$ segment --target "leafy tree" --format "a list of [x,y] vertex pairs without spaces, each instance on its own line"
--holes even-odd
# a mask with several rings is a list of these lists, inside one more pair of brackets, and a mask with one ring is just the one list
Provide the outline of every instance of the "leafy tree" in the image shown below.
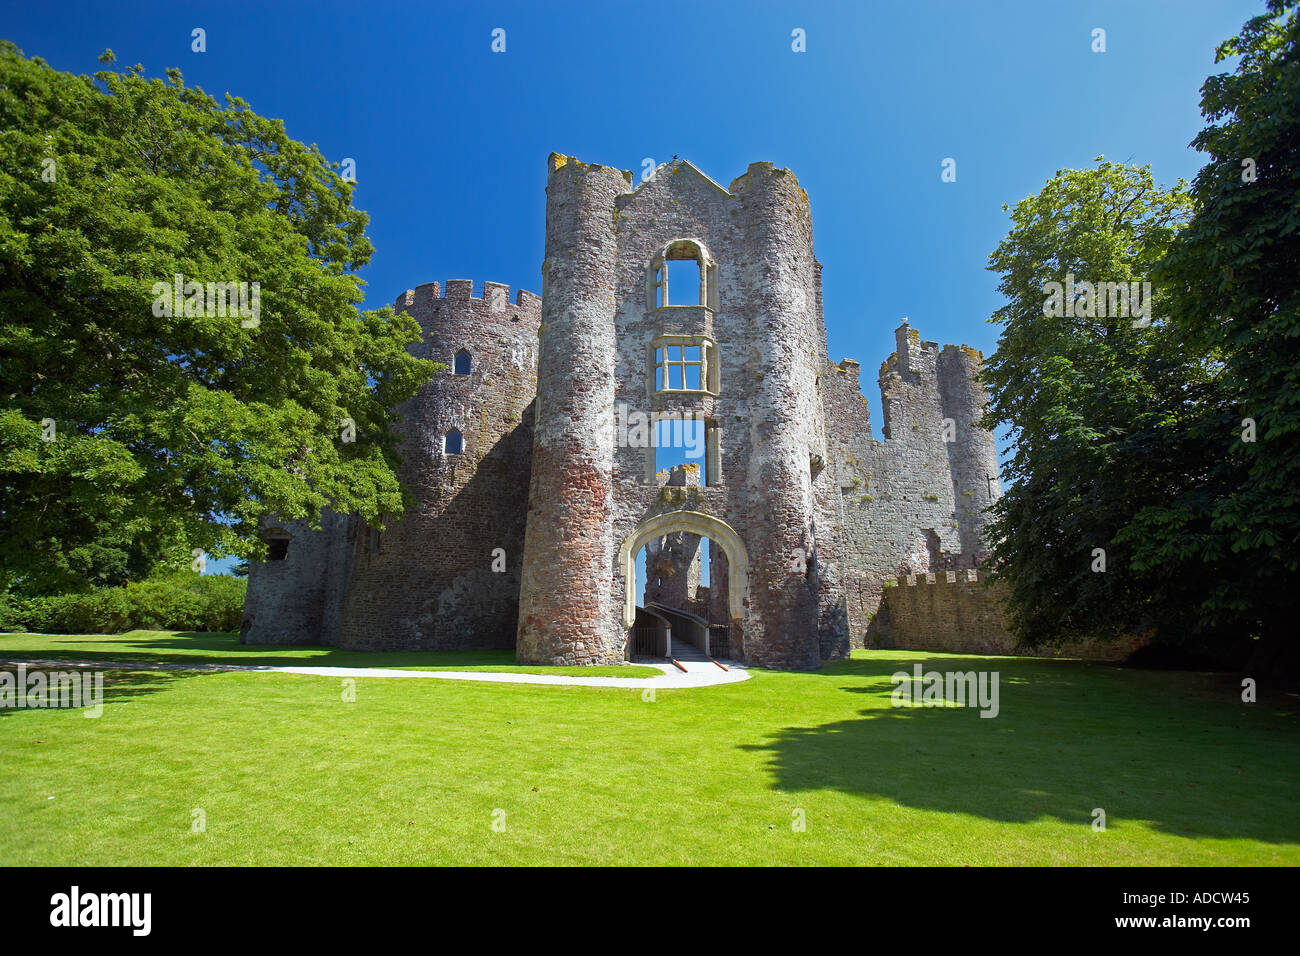
[[1196,414],[1178,422],[1172,441],[1198,449],[1206,461],[1196,480],[1174,489],[1167,499],[1140,510],[1125,538],[1134,548],[1134,566],[1143,570],[1191,560],[1201,565],[1199,618],[1259,639],[1252,667],[1265,676],[1300,677],[1296,611],[1300,573],[1300,20],[1294,0],[1269,0],[1266,10],[1218,48],[1215,62],[1239,55],[1235,72],[1210,77],[1202,88],[1201,110],[1209,124],[1191,144],[1209,157],[1191,186],[1198,212],[1172,245],[1159,277],[1176,293],[1166,334],[1182,348],[1213,356],[1216,361],[1211,400],[1197,405]]
[[1010,626],[1024,644],[1034,645],[1088,636],[1110,636],[1179,623],[1180,578],[1155,570],[1143,581],[1131,574],[1132,547],[1116,537],[1139,507],[1159,500],[1168,460],[1152,451],[1178,403],[1204,384],[1206,367],[1173,347],[1165,330],[1165,296],[1151,282],[1152,271],[1191,212],[1184,182],[1167,191],[1156,186],[1148,169],[1097,160],[1095,169],[1059,171],[1038,194],[1022,200],[1011,211],[1012,229],[990,257],[989,269],[1001,274],[999,289],[1008,301],[989,321],[1002,325],[996,352],[985,363],[985,378],[991,393],[985,428],[1010,427],[1013,455],[1005,470],[1006,492],[992,507],[990,534],[994,576],[1008,584]]
[[[371,257],[365,214],[351,207],[353,188],[319,152],[288,137],[282,122],[258,116],[240,99],[227,96],[224,107],[170,69],[166,80],[145,78],[142,67],[78,76],[56,71],[4,42],[0,47],[0,490],[0,582],[37,593],[133,576],[169,548],[260,556],[257,522],[267,512],[289,519],[314,518],[327,501],[372,523],[401,510],[406,499],[397,479],[393,407],[414,392],[436,367],[405,351],[420,336],[417,322],[390,309],[358,312],[361,282],[355,274]],[[217,301],[223,288],[208,283],[245,283],[244,312]],[[182,277],[183,303],[159,291]],[[345,418],[355,423],[355,442],[341,441]]]

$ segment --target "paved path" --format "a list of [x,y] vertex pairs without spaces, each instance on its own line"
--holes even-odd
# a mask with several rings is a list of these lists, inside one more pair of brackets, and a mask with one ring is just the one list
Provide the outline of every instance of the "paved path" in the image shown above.
[[40,659],[0,659],[0,666],[6,667],[20,664],[43,669],[74,668],[107,670],[167,671],[271,672],[342,678],[347,677],[418,678],[469,681],[594,687],[680,689],[735,683],[749,679],[747,670],[728,661],[726,672],[710,661],[700,662],[682,662],[687,672],[680,671],[670,663],[640,662],[663,671],[663,676],[648,678],[552,675],[503,672],[447,671],[424,671],[383,668],[246,665],[202,663],[164,663],[137,661],[91,661]]

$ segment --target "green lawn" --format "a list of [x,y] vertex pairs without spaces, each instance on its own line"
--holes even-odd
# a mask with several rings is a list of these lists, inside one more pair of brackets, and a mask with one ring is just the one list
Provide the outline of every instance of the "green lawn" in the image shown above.
[[[339,678],[226,672],[112,672],[102,718],[86,719],[80,711],[0,710],[0,864],[881,864],[1294,865],[1300,862],[1300,726],[1294,697],[1243,704],[1233,680],[1196,674],[1144,672],[1068,661],[887,652],[860,653],[811,675],[760,671],[741,684],[642,695],[641,690],[362,678],[353,703],[343,702]],[[982,720],[974,708],[893,709],[889,676],[920,661],[937,670],[997,670],[1001,679],[1000,716]],[[0,638],[4,656],[17,656],[22,638]],[[1107,832],[1091,829],[1097,806],[1107,813]],[[206,832],[190,829],[195,809],[205,812]],[[807,823],[802,833],[790,825],[799,810]]]
[[349,651],[317,646],[240,645],[237,633],[154,631],[138,630],[119,635],[0,634],[0,658],[50,659],[123,662],[142,660],[181,664],[223,664],[297,666],[374,667],[420,670],[452,670],[588,676],[647,677],[662,676],[659,669],[643,665],[626,665],[579,667],[545,667],[517,665],[513,651],[409,652],[380,653]]

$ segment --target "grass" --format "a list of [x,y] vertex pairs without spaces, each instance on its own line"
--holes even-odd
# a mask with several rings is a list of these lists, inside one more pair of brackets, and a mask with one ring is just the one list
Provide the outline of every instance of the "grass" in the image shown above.
[[[1071,661],[876,651],[808,673],[757,671],[744,683],[643,695],[641,690],[359,678],[355,703],[343,702],[339,678],[230,672],[110,672],[102,718],[67,710],[0,710],[0,864],[828,864],[1295,865],[1300,862],[1300,726],[1294,697],[1242,704],[1235,682],[1211,675],[1139,671]],[[892,709],[890,674],[919,662],[934,670],[996,670],[1000,675],[1000,715],[983,720],[973,708]],[[1094,807],[1106,810],[1106,832],[1092,829]],[[191,830],[198,809],[206,830]]]
[[224,664],[288,666],[378,667],[417,670],[448,670],[588,676],[661,677],[660,669],[643,665],[579,666],[533,666],[516,664],[514,651],[363,652],[316,646],[240,645],[237,633],[155,631],[137,630],[118,635],[0,634],[0,658],[102,661],[126,663],[137,659],[176,664]]

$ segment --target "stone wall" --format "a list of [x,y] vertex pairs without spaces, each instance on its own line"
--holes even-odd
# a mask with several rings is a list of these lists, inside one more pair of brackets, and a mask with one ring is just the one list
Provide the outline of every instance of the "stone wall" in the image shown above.
[[322,509],[320,528],[313,530],[306,522],[279,522],[271,518],[263,522],[265,538],[287,538],[288,545],[285,559],[249,563],[249,578],[241,626],[241,643],[268,645],[334,644],[336,640],[350,574],[357,522],[353,518]]
[[[536,340],[541,304],[534,294],[521,290],[511,304],[507,286],[487,281],[482,298],[474,297],[470,280],[450,280],[444,296],[438,282],[422,285],[398,298],[395,307],[416,317],[425,335],[412,349],[414,354],[449,366],[398,408],[402,481],[411,489],[416,503],[382,530],[363,528],[355,535],[351,580],[337,641],[339,646],[361,650],[464,649],[507,649],[514,646],[525,515],[532,446],[532,403],[536,388]],[[460,454],[449,453],[446,440],[453,428],[463,436]],[[456,355],[469,354],[470,373],[455,374]]]
[[976,426],[988,401],[978,376],[982,355],[973,349],[921,341],[918,331],[905,323],[896,330],[897,349],[880,368],[879,381],[884,421],[881,441],[872,437],[867,406],[860,389],[856,362],[832,363],[823,378],[831,431],[832,463],[839,494],[839,520],[845,545],[841,576],[853,647],[864,646],[867,630],[880,605],[886,583],[901,575],[978,568],[987,553],[981,537],[987,519],[983,511],[1000,491],[993,435]]
[[1083,641],[1052,648],[1032,650],[1018,648],[1015,640],[1006,630],[1001,603],[1003,591],[998,584],[987,588],[980,572],[969,569],[898,577],[895,585],[884,588],[883,600],[868,632],[868,645],[883,648],[957,653],[1067,657],[1112,661],[1124,660],[1142,643],[1138,638],[1130,638],[1115,642]]

